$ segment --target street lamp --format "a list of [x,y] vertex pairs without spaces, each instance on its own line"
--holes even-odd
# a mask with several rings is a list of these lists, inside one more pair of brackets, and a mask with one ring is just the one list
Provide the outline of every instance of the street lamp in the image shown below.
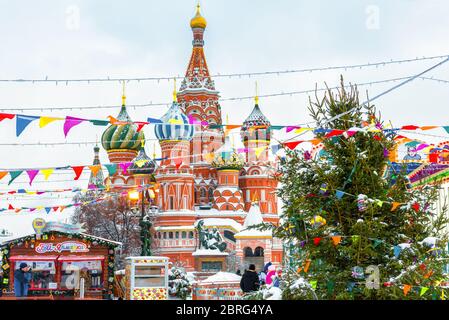
[[140,234],[141,244],[142,242],[141,249],[141,256],[151,256],[151,246],[150,229],[152,225],[148,215],[145,215],[145,189],[142,185],[140,195],[138,190],[132,190],[128,192],[128,199],[135,201],[141,200],[141,204],[140,208],[141,210],[141,214],[140,218],[139,225],[141,229]]

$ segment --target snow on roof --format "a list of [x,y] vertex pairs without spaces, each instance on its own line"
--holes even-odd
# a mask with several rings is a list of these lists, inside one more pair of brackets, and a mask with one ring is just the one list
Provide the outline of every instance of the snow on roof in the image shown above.
[[242,230],[242,225],[235,221],[235,220],[227,218],[205,218],[204,220],[203,218],[204,224],[204,226],[209,227],[213,227],[215,226],[220,227],[229,226],[236,230],[238,232]]
[[219,272],[199,282],[199,284],[211,284],[230,283],[240,283],[241,278],[242,277],[234,273],[224,272]]
[[247,227],[260,224],[263,223],[263,220],[259,205],[256,202],[252,203],[251,207],[245,219],[243,227]]
[[199,249],[192,253],[192,256],[225,256],[229,255],[228,253],[219,251],[219,250],[200,249]]
[[[110,243],[115,244],[118,246],[122,246],[122,243],[120,242],[115,241],[99,237],[91,235],[84,233],[80,233],[78,234],[82,237],[87,237]],[[14,237],[2,242],[1,245],[4,245],[10,242],[35,235],[35,233],[30,234],[24,235],[23,235],[19,237]]]
[[234,235],[234,236],[238,238],[239,237],[272,237],[272,233],[270,230],[266,230],[262,231],[257,229],[246,229]]

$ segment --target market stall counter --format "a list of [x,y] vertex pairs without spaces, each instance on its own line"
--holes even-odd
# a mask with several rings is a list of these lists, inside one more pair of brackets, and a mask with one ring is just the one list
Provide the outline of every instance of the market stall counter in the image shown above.
[[113,286],[115,250],[122,244],[112,241],[82,233],[71,225],[66,225],[58,223],[49,223],[38,233],[10,240],[3,243],[1,247],[2,256],[3,284],[2,282],[3,300],[14,296],[14,271],[18,269],[21,263],[26,263],[30,268],[31,278],[27,298],[70,299],[77,299],[80,295],[86,298],[101,299],[111,299]]

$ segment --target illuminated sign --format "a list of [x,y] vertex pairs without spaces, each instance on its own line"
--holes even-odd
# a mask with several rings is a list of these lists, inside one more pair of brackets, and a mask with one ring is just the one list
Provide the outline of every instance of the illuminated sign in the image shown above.
[[73,253],[75,253],[88,252],[89,250],[86,244],[81,242],[75,241],[64,241],[66,242],[56,243],[57,244],[51,243],[41,243],[35,247],[35,251],[38,253],[56,252],[60,253],[66,251]]

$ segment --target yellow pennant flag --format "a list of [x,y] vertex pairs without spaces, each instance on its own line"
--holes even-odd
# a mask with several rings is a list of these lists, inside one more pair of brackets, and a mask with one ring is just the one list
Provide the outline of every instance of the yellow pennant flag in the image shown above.
[[60,206],[60,212],[62,212],[66,207],[67,206]]
[[64,120],[64,118],[50,117],[41,116],[39,122],[39,127],[42,128],[46,126],[50,123],[59,120]]
[[382,207],[383,203],[383,201],[378,199],[375,200],[377,201],[375,201],[378,206],[381,207]]
[[446,300],[445,297],[444,289],[443,291],[442,289],[441,296],[441,300]]
[[38,206],[37,205],[36,210],[40,210],[44,209],[44,206]]
[[181,119],[180,119],[169,119],[169,121],[167,121],[171,124],[181,124],[182,126],[183,122]]
[[404,295],[407,296],[407,295],[411,289],[413,287],[410,285],[404,285],[403,288]]
[[391,210],[392,212],[396,210],[401,203],[397,202],[393,202]]
[[146,163],[149,161],[147,160],[142,159],[135,162],[135,164],[140,168]]
[[41,169],[40,171],[44,176],[45,180],[48,180],[49,176],[53,173],[54,169],[55,168],[52,168],[48,169]]
[[254,149],[257,159],[263,151],[268,147],[266,146],[262,146],[264,147],[259,147]]
[[341,242],[341,238],[343,237],[339,236],[332,236],[331,238],[334,245],[336,246]]
[[92,166],[88,166],[94,176],[97,176],[98,172],[101,168],[101,166],[99,165],[90,165]]
[[302,133],[306,131],[310,131],[314,129],[312,128],[297,128],[299,129],[295,129],[294,132],[294,133],[298,133],[298,134]]
[[37,194],[37,192],[35,191],[26,191],[27,194],[32,195]]

